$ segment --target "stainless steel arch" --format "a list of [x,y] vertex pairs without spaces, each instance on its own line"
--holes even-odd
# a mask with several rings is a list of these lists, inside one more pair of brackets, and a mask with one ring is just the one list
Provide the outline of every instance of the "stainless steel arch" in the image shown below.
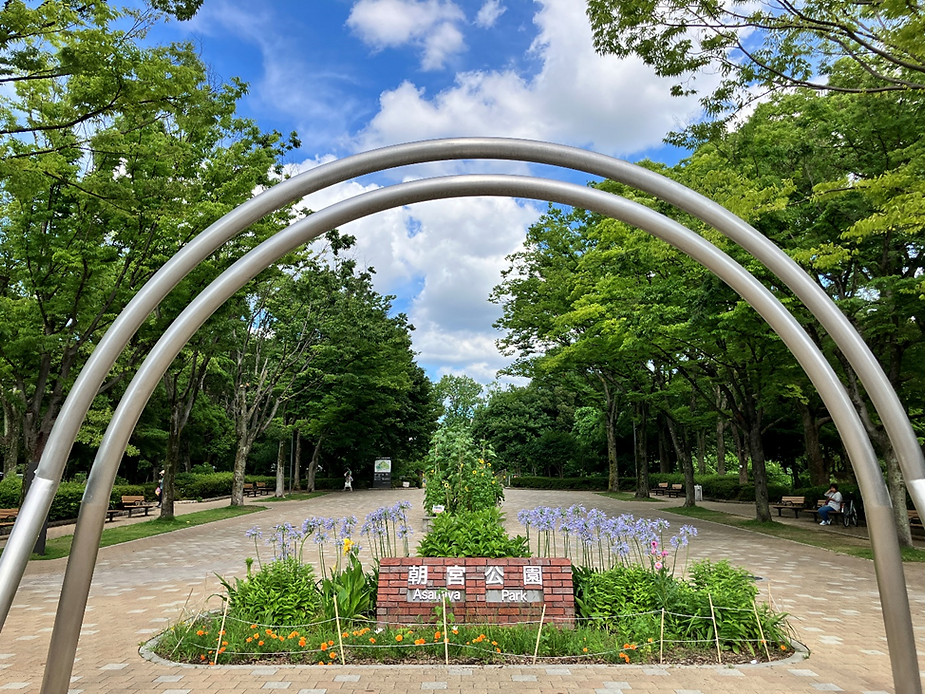
[[419,201],[473,195],[498,195],[540,198],[591,209],[623,220],[662,238],[705,265],[742,295],[775,329],[806,370],[837,423],[855,469],[867,507],[896,690],[913,694],[921,692],[911,619],[897,538],[893,532],[890,502],[875,455],[858,416],[834,371],[794,318],[764,286],[713,245],[677,223],[641,205],[599,191],[565,183],[509,176],[467,176],[417,181],[361,195],[321,211],[297,223],[260,245],[230,268],[187,307],[155,346],[129,387],[110,424],[93,467],[78,522],[64,586],[53,636],[43,692],[51,693],[66,692],[109,496],[125,445],[147,401],[165,369],[199,326],[229,297],[255,275],[291,249],[329,229],[384,209]]
[[5,621],[31,551],[52,502],[74,440],[96,393],[118,356],[144,320],[175,285],[202,260],[251,223],[287,203],[332,184],[388,168],[434,161],[484,158],[542,163],[578,170],[619,181],[662,198],[711,225],[754,255],[782,280],[826,328],[862,380],[889,435],[916,508],[925,515],[925,460],[901,403],[872,353],[838,308],[789,257],[749,225],[714,202],[673,181],[629,163],[571,147],[534,141],[499,138],[459,138],[419,142],[387,147],[326,164],[281,183],[244,204],[206,229],[165,264],[129,303],[100,342],[79,375],[50,434],[33,483],[0,560],[0,629]]

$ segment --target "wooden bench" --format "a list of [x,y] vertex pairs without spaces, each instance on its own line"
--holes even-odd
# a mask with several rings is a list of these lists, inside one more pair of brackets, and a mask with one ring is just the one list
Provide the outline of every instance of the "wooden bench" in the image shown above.
[[803,510],[805,505],[806,501],[804,496],[783,496],[781,502],[771,506],[776,509],[779,517],[782,517],[782,510],[786,509],[794,511],[794,517],[798,518],[800,510]]
[[273,491],[268,487],[266,483],[260,482],[255,483],[255,494],[265,495],[269,495]]
[[669,482],[662,482],[652,489],[652,493],[655,495],[664,495],[667,493],[669,486]]
[[[911,527],[920,528],[925,528],[917,510],[908,510],[909,522]],[[2,514],[2,510],[0,510],[0,514]]]
[[682,484],[672,484],[666,491],[668,497],[679,497],[685,494],[684,485]]
[[257,497],[257,489],[253,483],[243,483],[243,493],[244,497],[251,496]]
[[[825,498],[817,500],[816,507],[812,509],[805,509],[808,513],[815,514],[818,518],[819,509],[828,503],[828,499]],[[835,517],[839,518],[842,516],[845,505],[843,501],[839,508],[840,509],[833,509],[829,511],[828,515],[830,518]]]
[[150,509],[155,508],[154,504],[146,503],[144,496],[132,495],[123,495],[121,498],[121,503],[124,510],[130,519],[135,512],[141,512],[148,517]]
[[19,511],[19,508],[8,508],[6,509],[0,509],[0,528],[11,527],[14,523]]

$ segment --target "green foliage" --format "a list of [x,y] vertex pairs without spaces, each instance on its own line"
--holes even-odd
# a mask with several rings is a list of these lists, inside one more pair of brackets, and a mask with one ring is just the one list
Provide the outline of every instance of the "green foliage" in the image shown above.
[[[733,567],[725,560],[714,563],[706,560],[690,566],[690,581],[673,578],[665,570],[653,571],[639,565],[619,566],[607,571],[593,573],[583,578],[582,612],[587,616],[600,618],[623,639],[638,639],[641,634],[659,635],[660,629],[663,609],[665,639],[714,641],[713,616],[714,612],[721,646],[735,651],[759,652],[762,637],[771,643],[783,643],[787,641],[785,614],[774,614],[767,605],[755,605],[757,590],[753,577],[743,569]],[[760,629],[756,620],[756,611],[761,624]]]
[[16,475],[9,475],[0,480],[0,508],[19,508],[22,489],[22,479]]
[[516,488],[570,490],[606,490],[608,486],[608,477],[571,477],[567,478],[549,477],[518,476],[511,478],[510,486]]
[[481,451],[477,449],[467,428],[459,427],[443,427],[434,435],[427,461],[429,468],[426,478],[424,507],[429,513],[433,513],[433,506],[442,505],[447,513],[483,510],[496,507],[504,498],[503,488],[495,473],[491,462],[495,455],[490,446],[483,445]]
[[245,579],[235,578],[233,584],[219,577],[228,592],[229,607],[228,614],[236,619],[264,624],[283,625],[303,624],[312,621],[320,613],[321,595],[316,585],[312,568],[290,557],[266,563],[256,572],[248,575]]
[[502,525],[502,515],[497,508],[489,508],[481,511],[464,512],[454,515],[447,513],[440,514],[434,519],[432,530],[423,537],[418,548],[418,556],[427,557],[486,557],[490,558],[513,557],[529,557],[530,553],[526,538],[519,536],[509,538]]
[[378,568],[370,572],[365,572],[355,552],[349,552],[349,562],[338,571],[332,570],[331,576],[322,580],[320,589],[322,597],[323,613],[327,619],[335,619],[334,601],[337,601],[337,613],[341,619],[352,619],[374,615],[377,600],[378,582]]

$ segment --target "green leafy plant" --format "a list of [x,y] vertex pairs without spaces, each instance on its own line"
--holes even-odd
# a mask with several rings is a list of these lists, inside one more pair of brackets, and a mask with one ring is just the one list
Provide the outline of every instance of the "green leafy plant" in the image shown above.
[[452,513],[481,510],[496,507],[504,498],[503,488],[494,470],[492,460],[496,457],[490,446],[477,447],[468,429],[462,426],[441,428],[434,436],[427,459],[428,466],[424,506],[428,513],[433,513],[434,506],[443,506],[446,512]]
[[337,615],[342,619],[352,619],[369,615],[375,611],[378,583],[378,568],[370,572],[365,572],[355,552],[351,551],[345,566],[339,571],[332,571],[331,576],[322,580],[320,588],[323,612],[327,619],[335,619],[334,603],[337,602]]
[[424,557],[486,557],[490,558],[511,557],[529,557],[530,553],[526,538],[519,536],[510,539],[502,527],[502,515],[497,508],[489,508],[481,511],[466,512],[453,515],[446,513],[438,515],[434,521],[432,530],[421,540],[418,549],[418,555]]
[[319,614],[322,600],[321,594],[316,586],[314,573],[311,567],[290,557],[266,563],[255,573],[251,574],[249,569],[246,579],[235,578],[233,585],[221,577],[219,579],[228,591],[229,615],[237,619],[259,623],[277,625],[306,623]]

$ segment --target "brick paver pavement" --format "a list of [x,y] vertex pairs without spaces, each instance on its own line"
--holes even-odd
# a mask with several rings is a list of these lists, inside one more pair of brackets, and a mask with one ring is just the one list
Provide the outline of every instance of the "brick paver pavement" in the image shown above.
[[[728,559],[762,578],[758,586],[789,614],[798,639],[812,651],[808,659],[770,666],[718,667],[563,666],[452,667],[432,666],[402,667],[355,666],[307,667],[191,667],[148,661],[139,655],[139,644],[179,617],[185,605],[198,606],[217,589],[216,575],[244,574],[244,558],[254,553],[243,532],[256,523],[266,529],[279,522],[300,523],[306,516],[362,515],[376,508],[404,498],[414,502],[413,526],[419,528],[422,491],[405,489],[332,494],[307,501],[269,504],[267,510],[252,515],[101,549],[73,674],[72,692],[126,692],[132,694],[189,694],[281,690],[301,694],[332,692],[494,691],[516,687],[517,692],[673,692],[677,694],[802,693],[825,691],[892,692],[893,688],[872,562],[706,522],[695,522],[700,534],[691,547],[692,558]],[[66,560],[31,562],[0,638],[0,694],[7,691],[38,692]],[[510,531],[519,531],[515,516],[520,508],[578,503],[614,514],[661,515],[678,524],[688,521],[665,511],[678,500],[655,503],[621,502],[590,493],[508,490],[505,506]],[[905,566],[920,653],[925,649],[920,636],[925,625],[925,564]]]

